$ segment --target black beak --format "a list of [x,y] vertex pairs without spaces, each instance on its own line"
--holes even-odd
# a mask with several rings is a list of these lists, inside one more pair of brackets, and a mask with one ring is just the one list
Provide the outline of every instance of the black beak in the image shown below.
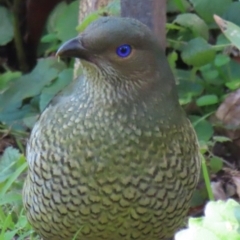
[[89,60],[89,51],[83,47],[81,40],[81,37],[77,37],[72,39],[71,39],[63,44],[58,50],[56,54],[56,56],[63,57],[71,57],[78,58],[86,60]]

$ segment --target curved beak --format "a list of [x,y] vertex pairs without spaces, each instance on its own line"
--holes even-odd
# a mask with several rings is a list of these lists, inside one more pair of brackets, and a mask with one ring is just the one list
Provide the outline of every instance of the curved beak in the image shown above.
[[63,57],[73,57],[82,59],[87,60],[89,60],[89,52],[87,49],[86,50],[82,44],[80,35],[78,37],[71,39],[63,44],[58,50],[56,54],[56,56]]

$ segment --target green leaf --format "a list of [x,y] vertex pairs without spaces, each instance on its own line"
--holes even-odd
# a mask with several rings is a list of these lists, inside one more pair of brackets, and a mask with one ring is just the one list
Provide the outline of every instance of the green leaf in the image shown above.
[[0,183],[4,181],[10,176],[11,176],[13,172],[14,172],[17,167],[16,168],[16,163],[18,162],[21,157],[21,155],[18,150],[11,147],[8,147],[4,152],[3,156],[0,159],[0,170],[1,168],[0,175]]
[[1,46],[5,45],[13,39],[14,34],[13,29],[13,25],[11,21],[10,13],[8,9],[2,6],[0,6],[0,14],[1,18],[0,23],[0,46]]
[[[0,195],[5,195],[9,190],[14,183],[15,182],[16,182],[21,173],[25,171],[27,168],[27,162],[25,162],[20,166],[7,178],[6,182],[1,189]],[[25,159],[23,156],[22,159]]]
[[189,13],[183,13],[185,14],[181,14],[177,15],[177,17],[174,21],[174,22],[191,30],[195,38],[199,36],[202,37],[207,40],[209,36],[208,31],[208,27],[204,21],[199,17],[195,14]]
[[217,48],[221,51],[223,51],[228,45],[230,48],[231,44],[230,41],[226,38],[224,34],[220,33],[219,34],[216,39],[217,40],[216,45]]
[[185,1],[179,0],[174,0],[174,2],[177,7],[181,12],[185,12],[186,10],[185,4],[184,6]]
[[13,192],[9,192],[3,195],[0,194],[0,206],[2,206],[8,204],[14,204],[22,202],[22,194],[20,193]]
[[194,8],[197,13],[202,19],[208,23],[212,23],[214,22],[213,17],[214,14],[221,15],[222,15],[232,2],[232,0],[210,0],[212,1],[206,0],[190,0],[190,1],[193,5]]
[[47,26],[48,34],[51,34],[50,37],[43,38],[46,42],[46,38],[47,38],[48,42],[52,37],[52,41],[55,37],[63,42],[64,42],[76,36],[77,36],[76,25],[77,27],[78,21],[79,1],[73,1],[72,3],[68,4],[65,3],[67,2],[62,2],[59,4],[57,6],[50,15],[48,19]]
[[240,88],[240,79],[235,79],[237,80],[231,80],[231,82],[226,82],[225,85],[227,87],[231,90],[236,90]]
[[56,58],[47,58],[45,59],[40,59],[37,64],[35,68],[33,69],[31,73],[22,76],[18,79],[13,82],[12,86],[8,89],[2,94],[0,96],[0,112],[14,104],[21,103],[24,99],[38,95],[40,93],[44,86],[48,85],[51,81],[55,79],[65,66],[62,62],[58,62]]
[[76,29],[78,32],[83,32],[89,24],[96,20],[101,16],[105,15],[110,16],[119,16],[120,14],[120,0],[113,0],[115,1],[110,1],[110,3],[105,7],[91,13],[86,16],[80,24],[80,25],[77,26]]
[[110,1],[108,5],[106,7],[102,8],[99,9],[101,13],[101,16],[104,12],[105,13],[109,16],[120,16],[121,9],[121,5],[120,0],[112,0],[114,1]]
[[22,118],[31,111],[31,109],[30,105],[26,104],[21,108],[20,109],[21,103],[22,102],[18,102],[18,103],[10,105],[2,111],[0,111],[0,121],[4,123],[14,129],[19,130],[25,130],[25,128],[22,123]]
[[215,173],[216,173],[222,169],[223,167],[223,162],[221,158],[215,156],[211,158],[209,163],[211,170]]
[[207,120],[203,119],[202,118],[202,117],[190,115],[189,118],[193,125],[195,130],[198,137],[198,140],[204,142],[208,142],[212,136],[214,131],[212,125]]
[[231,22],[227,21],[223,19],[218,16],[215,15],[214,18],[216,22],[225,36],[228,38],[231,43],[239,49],[240,49],[240,27]]
[[231,139],[227,137],[223,136],[213,136],[213,141],[222,143],[231,141]]
[[233,2],[229,5],[227,9],[222,16],[222,18],[228,21],[235,23],[235,24],[240,26],[239,10],[240,8],[240,3],[239,1],[237,2]]
[[72,38],[77,36],[76,26],[78,25],[78,19],[79,5],[79,1],[75,1],[71,3],[70,3],[64,10],[56,23],[56,29],[57,37],[63,42],[64,42]]
[[201,240],[205,239],[210,240],[220,240],[214,233],[207,229],[203,228],[199,226],[200,227],[193,227],[189,229],[185,230],[186,229],[182,230],[175,235],[175,240]]
[[42,91],[41,95],[40,96],[40,111],[42,112],[46,107],[54,96],[67,86],[72,80],[73,78],[73,70],[71,69],[64,69],[59,75],[56,81],[50,86],[45,87]]
[[61,17],[63,12],[64,12],[67,7],[67,3],[64,1],[65,2],[60,2],[53,10],[48,18],[46,26],[47,30],[47,32],[50,34],[54,34],[55,36],[56,32],[56,26],[58,21]]
[[167,12],[174,12],[174,13],[179,11],[184,12],[185,12],[191,7],[187,0],[168,0],[167,3]]
[[171,52],[170,54],[168,54],[167,58],[169,63],[172,70],[174,71],[176,67],[176,61],[178,60],[178,56],[176,52],[177,51],[175,51]]
[[18,231],[18,229],[10,231],[6,231],[4,235],[4,240],[10,240],[14,239],[14,237]]
[[[201,74],[203,78],[208,85],[213,84],[215,84],[217,82],[219,84],[222,82],[220,81],[219,80],[219,71],[216,69],[212,67],[212,64],[208,64],[203,66],[199,69],[201,72]],[[217,79],[216,80],[216,81],[213,80]]]
[[175,236],[175,240],[200,240],[204,239],[211,240],[239,240],[240,238],[239,228],[240,220],[240,205],[234,199],[230,199],[226,201],[218,201],[216,202],[212,201],[208,202],[205,208],[205,216],[196,218],[189,218],[188,224],[188,228],[180,231]]
[[209,63],[213,61],[215,57],[215,51],[212,47],[212,46],[207,43],[203,38],[196,38],[191,40],[183,47],[183,49],[181,54],[183,60],[186,64],[191,65],[195,67],[199,67]]
[[196,101],[197,105],[201,107],[202,106],[206,106],[218,103],[218,98],[217,96],[213,94],[208,94],[210,95],[206,95],[199,97]]
[[225,239],[238,240],[240,236],[238,232],[239,228],[239,222],[237,218],[235,213],[240,211],[240,207],[238,203],[235,201],[231,199],[230,198],[227,202],[221,201],[213,202],[209,202],[206,207],[205,210],[205,217],[203,223],[203,227],[210,229],[213,232],[220,238],[218,239]]
[[207,205],[204,212],[207,219],[218,222],[224,220],[229,220],[232,222],[233,222],[237,219],[236,218],[233,211],[236,207],[240,212],[240,207],[238,203],[235,201],[231,199],[230,199],[225,203],[224,201],[210,202]]
[[193,193],[193,195],[191,201],[191,207],[196,207],[201,205],[204,204],[206,198],[205,197],[200,190],[196,189],[195,190]]
[[221,66],[221,68],[218,68],[218,70],[220,74],[221,77],[218,78],[218,82],[221,82],[221,86],[222,85],[229,81],[229,82],[233,80],[233,81],[239,79],[240,73],[240,71],[239,62],[230,60],[227,64]]
[[0,93],[1,93],[8,88],[9,88],[10,82],[20,77],[23,74],[20,72],[16,72],[18,71],[14,72],[8,71],[2,74],[0,74]]
[[79,32],[83,32],[90,23],[96,20],[100,17],[100,14],[98,12],[94,12],[89,14],[83,19],[83,20],[80,25],[79,24],[76,28],[76,30]]
[[203,89],[203,86],[199,83],[199,79],[196,75],[195,79],[191,79],[191,73],[188,71],[180,70],[176,70],[176,79],[178,83],[177,85],[180,101],[181,104],[186,104],[192,101],[192,99],[194,96],[198,96],[202,93]]
[[225,65],[230,62],[230,57],[226,55],[222,54],[217,54],[215,59],[214,62],[215,66],[220,67],[224,65]]
[[58,40],[57,35],[54,33],[50,33],[46,35],[45,35],[41,38],[41,42],[43,43],[47,43],[54,42]]
[[219,76],[219,72],[216,70],[211,70],[204,72],[203,70],[202,74],[204,78],[207,82],[212,83],[208,80],[212,80],[215,79]]
[[23,100],[27,98],[34,97],[40,94],[43,88],[51,83],[55,79],[57,78],[59,73],[65,68],[65,64],[62,62],[58,62],[56,58],[48,58],[44,59],[40,59],[35,67],[31,73],[24,75],[18,79],[16,79],[8,89],[4,93],[0,95],[0,121],[15,129],[22,130],[26,128],[25,124],[30,128],[37,116],[38,113],[39,99],[36,105],[34,106],[26,104],[21,107]]
[[22,120],[25,126],[31,129],[32,129],[39,117],[40,113],[38,112],[30,112],[26,114]]

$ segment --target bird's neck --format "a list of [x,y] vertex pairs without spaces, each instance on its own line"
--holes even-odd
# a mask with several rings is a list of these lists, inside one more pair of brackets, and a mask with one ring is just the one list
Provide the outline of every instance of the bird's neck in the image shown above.
[[84,72],[85,77],[83,78],[85,91],[89,97],[91,101],[95,102],[95,104],[101,106],[103,105],[113,107],[119,107],[134,105],[140,105],[144,104],[149,106],[148,109],[151,107],[153,111],[157,111],[165,117],[169,114],[171,119],[178,118],[179,114],[182,114],[182,110],[179,104],[175,84],[173,79],[172,84],[166,84],[167,81],[171,81],[172,80],[167,78],[165,82],[161,81],[161,77],[159,73],[151,80],[142,79],[140,78],[133,81],[126,79],[108,78],[100,73],[92,74],[92,72]]

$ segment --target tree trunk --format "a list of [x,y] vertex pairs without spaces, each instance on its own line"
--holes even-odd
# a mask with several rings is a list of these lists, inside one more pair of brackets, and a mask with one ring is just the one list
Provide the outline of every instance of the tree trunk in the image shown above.
[[165,29],[166,21],[166,0],[147,0],[149,1],[143,0],[121,0],[121,16],[124,17],[131,17],[137,19],[148,26],[151,30],[152,29],[155,34],[158,38],[163,49],[165,49],[166,45],[166,33]]
[[[92,12],[97,10],[98,9],[107,5],[112,0],[80,0],[79,3],[79,25],[87,15]],[[81,66],[80,62],[77,58],[75,61],[74,68],[74,78],[76,78],[79,74],[78,75],[78,70]]]

